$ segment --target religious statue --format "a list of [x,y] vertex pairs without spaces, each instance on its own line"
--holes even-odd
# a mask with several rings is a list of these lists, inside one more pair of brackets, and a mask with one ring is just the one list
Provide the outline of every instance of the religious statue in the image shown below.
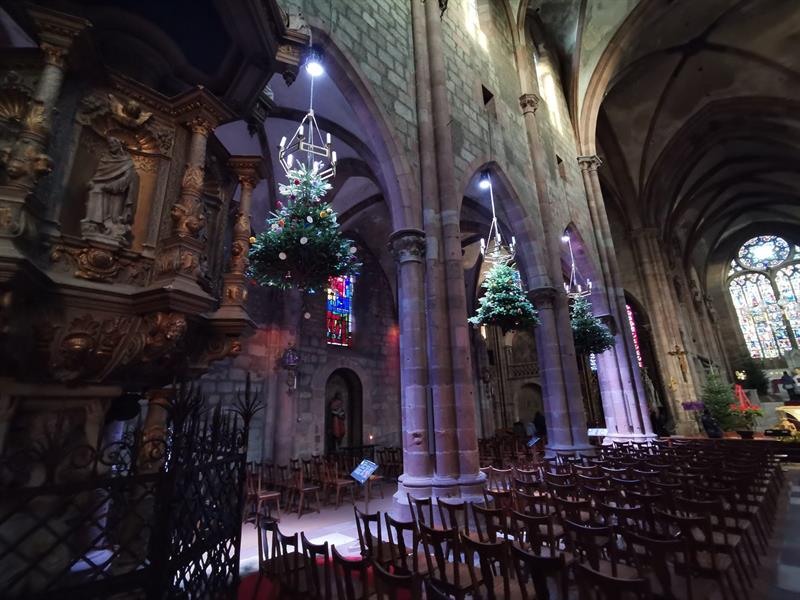
[[329,404],[330,418],[330,432],[334,442],[334,446],[337,450],[346,436],[346,413],[344,403],[338,390],[334,395]]
[[705,303],[707,312],[712,323],[716,323],[718,319],[718,314],[711,298],[707,294],[704,298]]
[[668,354],[677,358],[679,362],[680,369],[684,380],[684,382],[688,382],[688,371],[689,367],[688,362],[686,358],[687,352],[676,345],[672,351],[668,352]]
[[690,279],[689,282],[690,291],[692,298],[693,303],[695,307],[696,311],[700,312],[702,308],[704,303],[702,294],[699,288],[698,284],[694,279]]
[[138,176],[131,158],[121,141],[115,138],[108,138],[108,148],[101,157],[98,165],[88,185],[88,197],[85,217],[81,222],[81,235],[107,238],[111,241],[127,244],[133,219],[138,189]]

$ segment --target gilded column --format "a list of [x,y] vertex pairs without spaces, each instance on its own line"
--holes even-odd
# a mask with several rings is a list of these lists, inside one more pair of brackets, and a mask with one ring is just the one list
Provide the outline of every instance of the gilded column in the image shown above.
[[398,277],[398,307],[400,338],[400,366],[403,469],[396,498],[398,503],[404,502],[406,492],[418,497],[430,496],[433,473],[433,463],[429,450],[428,393],[428,370],[426,328],[424,259],[425,255],[425,232],[415,229],[403,229],[393,233],[389,241],[389,248],[397,263]]
[[23,121],[21,133],[7,155],[0,157],[0,167],[4,168],[0,190],[0,234],[12,237],[22,234],[26,226],[26,218],[23,210],[26,200],[40,178],[51,170],[51,161],[46,152],[54,108],[59,96],[64,78],[65,62],[74,40],[90,23],[83,19],[39,7],[33,7],[29,10],[37,29],[44,60],[44,65],[31,101]]
[[[545,151],[539,134],[536,111],[542,99],[536,93],[525,93],[519,99],[527,136],[541,216],[543,242],[546,249],[544,265],[551,286],[532,292],[532,300],[540,314],[542,322],[536,334],[540,365],[543,375],[543,395],[547,406],[548,432],[548,444],[553,450],[590,449],[580,382],[570,321],[568,298],[561,288],[562,275],[560,241],[562,232],[556,230],[547,183]],[[554,420],[568,430],[551,439],[549,422]]]
[[[602,354],[599,368],[616,370],[617,376],[612,373],[608,381],[613,382],[611,389],[601,390],[601,395],[612,394],[616,420],[613,433],[609,427],[609,438],[636,439],[653,437],[646,397],[636,357],[631,331],[627,323],[624,294],[620,281],[612,237],[605,209],[597,170],[601,163],[597,156],[582,156],[577,158],[580,164],[596,238],[610,316],[616,324],[616,343],[613,349]],[[623,412],[626,423],[620,422]]]
[[249,263],[248,256],[250,247],[251,223],[251,207],[253,191],[259,180],[259,176],[262,160],[260,156],[237,156],[230,159],[229,164],[239,179],[241,190],[238,210],[234,222],[232,235],[231,256],[228,271],[223,277],[224,283],[223,304],[244,305],[247,298],[247,287],[245,274]]

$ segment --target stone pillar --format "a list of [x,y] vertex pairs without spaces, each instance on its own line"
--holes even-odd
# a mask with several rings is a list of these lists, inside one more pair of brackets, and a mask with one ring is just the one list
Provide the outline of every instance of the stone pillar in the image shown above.
[[676,433],[683,435],[697,432],[696,421],[681,407],[681,402],[697,399],[697,391],[691,370],[687,370],[688,382],[684,378],[677,359],[669,354],[681,341],[678,325],[680,317],[674,298],[674,291],[665,276],[666,263],[663,256],[657,228],[641,228],[632,231],[635,252],[649,306],[652,312],[651,325],[657,360],[666,389],[667,399],[670,411],[675,423]]
[[428,406],[428,372],[425,305],[424,257],[425,253],[425,233],[415,228],[395,231],[390,238],[389,247],[397,263],[398,275],[398,307],[400,338],[400,358],[401,408],[403,459],[403,473],[400,477],[396,501],[402,504],[405,500],[406,492],[418,497],[430,496],[433,473],[433,462],[429,453]]
[[300,330],[303,319],[303,292],[296,289],[289,289],[283,295],[283,317],[281,322],[287,324],[288,329],[283,332],[283,342],[276,360],[278,364],[277,377],[277,400],[273,457],[277,465],[288,465],[290,459],[295,457],[295,435],[297,427],[297,404],[296,385],[291,385],[297,373],[290,373],[283,365],[283,354],[290,347],[299,348]]
[[450,342],[451,380],[454,394],[455,422],[455,434],[458,456],[457,495],[464,497],[481,496],[484,478],[479,468],[474,391],[468,328],[460,227],[460,193],[456,182],[449,101],[447,93],[447,79],[444,58],[440,9],[432,2],[424,3],[430,76],[429,80],[435,150],[434,157],[438,179],[446,297],[446,327]]
[[65,61],[75,38],[91,24],[86,20],[39,7],[32,7],[29,12],[36,26],[45,63],[22,125],[22,131],[7,156],[0,156],[0,165],[3,169],[0,190],[0,237],[16,237],[22,234],[28,225],[24,205],[39,179],[51,171],[51,161],[46,152],[54,108],[60,93],[64,77]]
[[[604,290],[608,305],[608,314],[616,326],[615,347],[599,356],[598,369],[612,370],[601,378],[601,391],[604,407],[611,408],[616,422],[610,423],[608,440],[625,439],[641,440],[654,437],[650,420],[645,393],[636,357],[631,331],[628,325],[624,294],[620,281],[612,237],[605,209],[597,170],[602,161],[596,156],[577,157],[581,168],[597,244]],[[604,390],[604,380],[608,385]],[[624,416],[625,422],[620,421]]]
[[431,69],[428,46],[428,26],[424,4],[412,2],[412,28],[414,45],[416,94],[420,164],[420,182],[422,223],[425,235],[425,297],[427,321],[428,384],[430,388],[432,434],[435,451],[434,460],[435,486],[430,495],[452,495],[459,473],[456,413],[452,375],[452,368],[444,268],[439,180],[436,157],[436,142],[434,138],[434,120],[431,90]]
[[[536,335],[540,366],[542,375],[544,404],[555,412],[544,415],[548,421],[548,444],[553,450],[590,449],[579,375],[570,322],[568,299],[561,287],[562,275],[560,242],[562,232],[556,229],[547,183],[546,163],[548,159],[539,133],[536,112],[541,100],[536,93],[525,93],[520,98],[520,105],[526,129],[541,217],[543,241],[546,259],[545,269],[551,286],[532,292],[532,300],[538,311],[545,307],[545,313]],[[550,440],[550,420],[569,429],[569,435],[563,432],[555,439]],[[548,373],[544,376],[545,362]]]
[[[574,448],[570,406],[562,372],[561,351],[557,329],[554,305],[557,292],[554,288],[538,288],[529,293],[530,299],[537,309],[540,322],[535,331],[540,376],[544,393],[543,398],[547,429],[547,447],[548,451],[569,450]],[[588,435],[585,427],[582,435]],[[582,403],[577,402],[578,406],[582,409]]]

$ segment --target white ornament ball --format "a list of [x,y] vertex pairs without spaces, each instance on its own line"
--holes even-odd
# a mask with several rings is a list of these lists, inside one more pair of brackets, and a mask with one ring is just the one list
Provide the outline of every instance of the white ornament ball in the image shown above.
[[282,252],[280,252],[278,256],[280,260],[286,260],[287,258],[287,257],[286,253]]
[[307,244],[308,240],[308,238],[306,237],[301,237],[299,241],[301,245],[303,245]]
[[309,223],[313,223],[313,217],[309,215],[306,219]]
[[357,248],[355,246],[351,246],[349,250],[350,254],[355,254],[357,252]]
[[305,312],[303,316],[305,320],[306,319],[307,320],[311,318],[311,314],[309,312]]

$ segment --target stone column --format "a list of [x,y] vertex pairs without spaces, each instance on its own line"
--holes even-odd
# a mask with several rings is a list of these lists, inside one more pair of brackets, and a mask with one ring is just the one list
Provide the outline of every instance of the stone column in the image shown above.
[[422,223],[425,235],[425,294],[427,325],[428,382],[430,389],[432,411],[431,418],[435,452],[434,459],[435,486],[430,495],[452,495],[459,475],[459,464],[455,401],[452,376],[452,368],[444,268],[439,180],[436,157],[437,150],[434,135],[434,120],[431,90],[431,69],[428,46],[427,23],[424,4],[412,2],[412,27],[414,46],[417,113],[420,160],[420,183]]
[[424,231],[413,229],[395,231],[390,238],[389,247],[397,263],[398,275],[398,307],[400,338],[400,358],[401,408],[403,455],[403,473],[400,477],[396,501],[403,504],[407,492],[418,497],[430,496],[433,473],[433,462],[429,453],[428,406],[428,369],[426,332],[424,274],[425,236]]
[[652,312],[651,325],[656,353],[656,358],[665,384],[668,404],[675,423],[676,433],[684,435],[697,432],[696,423],[681,406],[681,402],[697,399],[697,391],[693,381],[691,371],[687,373],[690,381],[685,381],[676,359],[668,353],[681,343],[678,325],[680,318],[674,298],[674,291],[664,275],[666,267],[657,228],[640,228],[631,232],[638,265],[640,269],[648,304]]
[[[608,313],[617,329],[615,347],[601,355],[598,369],[613,370],[601,379],[601,393],[605,407],[611,407],[615,416],[613,427],[609,427],[609,440],[620,439],[645,439],[654,437],[645,396],[625,307],[624,291],[621,286],[611,232],[605,209],[597,170],[602,161],[596,156],[577,157],[581,168],[597,244],[605,294],[608,304]],[[611,385],[603,389],[603,379]],[[610,404],[605,398],[611,394]],[[626,422],[620,422],[623,415]]]
[[[560,346],[557,332],[556,317],[554,306],[557,292],[554,288],[538,288],[529,293],[530,298],[537,309],[540,322],[535,331],[540,375],[544,392],[543,397],[547,429],[547,449],[551,451],[574,449],[574,445],[570,406],[563,377]],[[576,402],[580,407],[582,412],[582,403]],[[587,435],[585,427],[582,434]]]
[[39,179],[51,171],[51,161],[46,152],[54,108],[60,93],[64,77],[65,61],[75,38],[91,24],[86,20],[39,7],[32,7],[29,12],[36,26],[45,63],[22,125],[22,131],[7,156],[0,157],[0,165],[3,169],[0,190],[0,237],[15,237],[21,235],[26,228],[28,219],[25,214],[25,204]]
[[300,339],[300,329],[303,319],[302,311],[303,299],[303,292],[296,289],[289,289],[283,295],[283,317],[281,322],[287,324],[288,329],[284,330],[281,337],[283,341],[276,359],[278,368],[276,380],[277,384],[277,391],[276,395],[278,400],[276,408],[274,446],[273,456],[277,465],[288,465],[290,459],[295,457],[295,438],[297,426],[297,396],[295,386],[291,386],[292,378],[298,373],[290,373],[283,365],[283,354],[290,347],[298,348]]
[[[539,133],[536,112],[541,100],[536,93],[525,93],[520,98],[520,105],[526,129],[541,217],[543,241],[546,259],[545,269],[551,286],[532,292],[532,300],[538,311],[545,306],[545,313],[536,335],[543,386],[543,395],[546,407],[554,412],[545,415],[548,421],[548,444],[553,450],[590,449],[578,369],[570,321],[568,299],[561,287],[562,275],[560,242],[562,232],[556,229],[547,182],[546,164],[548,159]],[[550,420],[556,421],[560,426],[569,428],[569,436],[564,432],[556,439],[550,440]],[[545,377],[545,363],[548,373]]]

